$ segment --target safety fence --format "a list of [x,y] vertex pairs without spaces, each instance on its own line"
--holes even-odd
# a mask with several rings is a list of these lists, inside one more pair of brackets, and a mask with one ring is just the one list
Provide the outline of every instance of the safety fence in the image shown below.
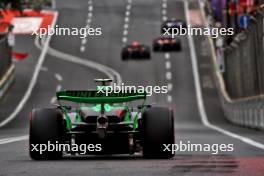
[[[264,130],[264,56],[263,52],[264,48],[264,29],[263,25],[264,15],[264,10],[263,10],[256,13],[249,27],[245,30],[239,33],[234,39],[230,45],[224,47],[223,51],[225,69],[223,73],[220,72],[217,51],[215,46],[212,54],[214,55],[212,64],[215,74],[216,85],[223,109],[227,119],[233,123],[239,125],[252,128]],[[208,17],[205,9],[209,8],[202,5],[207,4],[201,1],[200,1],[201,8],[204,15],[204,19],[208,19]],[[212,26],[215,24],[210,24],[208,25]],[[214,44],[213,40],[210,44]]]

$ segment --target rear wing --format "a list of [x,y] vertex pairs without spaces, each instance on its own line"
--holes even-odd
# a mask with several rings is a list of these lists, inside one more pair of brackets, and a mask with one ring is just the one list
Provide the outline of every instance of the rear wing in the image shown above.
[[84,91],[77,90],[73,91],[60,91],[56,93],[57,99],[59,101],[61,100],[74,102],[79,103],[95,104],[110,103],[120,103],[133,101],[143,99],[145,100],[146,99],[146,95],[145,91],[144,93],[135,92],[137,93],[109,93],[106,95],[105,93],[99,92],[96,90]]

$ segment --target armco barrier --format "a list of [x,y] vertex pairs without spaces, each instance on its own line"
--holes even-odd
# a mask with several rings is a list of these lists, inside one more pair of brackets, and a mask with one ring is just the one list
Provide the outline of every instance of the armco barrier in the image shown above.
[[12,63],[11,52],[11,48],[9,47],[7,39],[6,34],[1,34],[0,37],[0,98],[3,96],[13,81],[14,79],[14,66]]
[[[264,11],[257,14],[254,24],[253,22],[248,30],[241,33],[230,46],[225,48],[225,63],[226,71],[223,75],[218,68],[216,52],[212,39],[208,39],[212,47],[212,64],[216,82],[216,85],[218,92],[226,118],[231,122],[235,124],[256,129],[264,130],[264,74],[263,35],[263,17]],[[205,6],[202,6],[207,3],[201,0],[200,5],[205,23],[209,26],[208,22],[206,21],[207,17],[204,10]]]

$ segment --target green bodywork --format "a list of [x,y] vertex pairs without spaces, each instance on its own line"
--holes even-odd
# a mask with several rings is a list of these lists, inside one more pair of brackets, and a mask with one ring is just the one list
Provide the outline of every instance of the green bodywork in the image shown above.
[[93,90],[89,91],[63,91],[57,92],[57,100],[62,100],[74,102],[79,103],[95,104],[108,103],[110,104],[115,103],[121,103],[133,101],[141,99],[146,99],[146,93],[110,93],[108,94],[99,92],[96,90]]
[[[143,112],[145,110],[146,94],[147,93],[111,93],[107,94],[99,92],[96,90],[84,91],[80,91],[76,90],[78,91],[60,91],[56,93],[57,97],[57,99],[62,110],[63,111],[66,122],[66,126],[68,130],[72,130],[72,125],[71,120],[68,114],[70,110],[65,106],[61,105],[61,101],[68,101],[78,103],[80,103],[81,105],[75,109],[76,114],[76,118],[75,116],[77,122],[81,122],[80,111],[83,108],[89,108],[96,112],[103,112],[101,111],[109,112],[115,109],[122,108],[127,111],[127,113],[125,117],[125,122],[131,122],[131,114],[132,110],[126,105],[124,105],[124,103],[133,101],[138,100],[144,100],[142,104],[143,108],[140,109],[137,113],[133,121],[133,129],[136,130],[138,126],[138,124],[139,114]],[[93,104],[90,106],[82,105],[84,104]]]

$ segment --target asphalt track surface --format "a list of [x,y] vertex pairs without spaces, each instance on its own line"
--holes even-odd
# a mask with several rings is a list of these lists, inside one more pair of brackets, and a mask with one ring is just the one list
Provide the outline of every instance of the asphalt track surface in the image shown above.
[[[164,15],[162,11],[163,1],[155,0],[132,0],[127,31],[127,36],[123,33],[128,1],[124,0],[93,0],[92,4],[93,8],[89,23],[93,27],[101,27],[104,35],[90,37],[84,42],[77,36],[53,36],[50,47],[59,51],[87,60],[93,61],[115,69],[122,77],[123,82],[127,85],[163,85],[172,84],[169,98],[167,95],[153,95],[148,102],[171,107],[175,110],[175,131],[176,143],[183,141],[191,141],[191,143],[208,144],[234,144],[234,152],[222,152],[217,155],[213,155],[207,152],[178,152],[172,160],[144,160],[140,156],[80,157],[66,158],[59,161],[32,161],[29,157],[27,140],[0,145],[0,176],[11,175],[160,175],[238,175],[243,176],[264,174],[263,150],[226,135],[222,134],[203,125],[197,104],[191,57],[191,50],[187,36],[180,37],[183,45],[183,52],[170,53],[169,57],[162,53],[152,54],[151,60],[122,62],[120,58],[120,50],[124,44],[123,40],[125,36],[128,43],[138,41],[151,46],[152,40],[159,35],[161,23]],[[91,68],[65,61],[48,54],[32,95],[19,115],[11,123],[0,129],[0,139],[28,134],[28,114],[32,108],[49,106],[56,89],[85,89],[94,87],[93,79],[106,76],[104,74]],[[194,42],[198,60],[198,65],[205,109],[210,122],[224,129],[264,144],[263,133],[235,126],[224,120],[224,115],[221,109],[209,63],[210,55],[203,54],[209,51],[203,43],[205,38],[194,38]],[[80,28],[86,26],[89,5],[87,0],[64,0],[57,2],[59,17],[57,23],[60,27],[76,27]],[[33,66],[36,60],[32,59],[32,62],[17,65],[19,78],[7,95],[1,103],[1,120],[5,118],[20,99],[24,91],[32,73]],[[185,10],[183,1],[167,0],[166,18],[176,18],[185,19]],[[21,42],[25,42],[25,46],[33,53],[32,58],[38,56],[39,52],[33,44],[33,39],[20,37]]]

